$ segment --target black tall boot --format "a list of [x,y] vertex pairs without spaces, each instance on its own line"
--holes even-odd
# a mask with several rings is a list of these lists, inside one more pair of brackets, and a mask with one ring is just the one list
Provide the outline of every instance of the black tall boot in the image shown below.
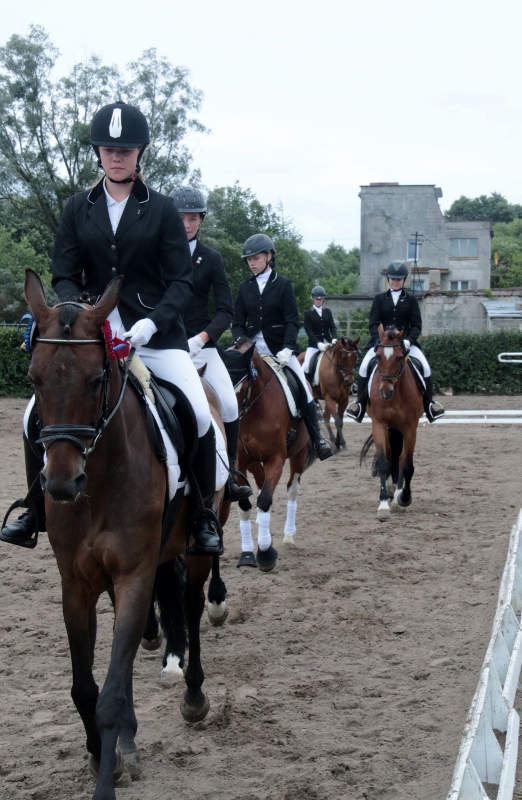
[[441,404],[433,400],[433,388],[432,377],[431,376],[424,376],[426,390],[423,396],[423,400],[424,410],[427,418],[430,423],[434,422],[438,418],[444,416],[445,410]]
[[361,424],[365,414],[368,397],[367,391],[369,378],[359,375],[357,381],[357,403],[351,403],[346,410],[346,414]]
[[38,454],[38,445],[34,445],[34,450],[24,433],[23,440],[27,483],[29,490],[27,496],[20,505],[29,507],[21,516],[1,529],[0,534],[0,540],[17,545],[30,548],[35,546],[37,539],[37,533],[46,530],[44,493],[39,480],[40,473],[43,468],[43,455]]
[[306,399],[302,404],[300,409],[307,429],[316,454],[322,462],[335,454],[329,442],[324,439],[321,435],[315,401],[306,402]]
[[240,421],[238,419],[231,422],[224,422],[225,433],[227,438],[227,452],[229,460],[229,469],[230,473],[227,483],[227,490],[230,501],[235,502],[250,497],[253,493],[250,485],[240,485],[236,479],[237,472],[235,467],[237,455]]
[[221,554],[223,550],[219,524],[213,508],[216,474],[216,444],[213,424],[211,424],[208,432],[198,439],[198,447],[191,468],[197,486],[191,487],[196,496],[199,491],[205,510],[199,509],[195,516],[190,520],[188,533],[194,537],[195,543],[190,552],[195,554],[210,555]]

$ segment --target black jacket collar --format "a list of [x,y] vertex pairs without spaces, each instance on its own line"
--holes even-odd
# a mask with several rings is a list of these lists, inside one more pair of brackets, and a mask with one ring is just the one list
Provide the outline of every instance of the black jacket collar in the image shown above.
[[[146,203],[149,199],[149,191],[146,185],[139,179],[134,182],[131,193],[131,196],[135,198],[138,203]],[[103,177],[91,190],[88,195],[87,200],[92,204],[96,203],[100,196],[104,195],[103,181]]]

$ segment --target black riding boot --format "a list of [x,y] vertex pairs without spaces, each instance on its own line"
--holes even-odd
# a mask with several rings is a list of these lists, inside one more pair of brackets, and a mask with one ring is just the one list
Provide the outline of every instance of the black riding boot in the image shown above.
[[426,390],[423,399],[424,410],[427,418],[430,423],[434,422],[438,418],[444,416],[445,410],[441,404],[433,400],[433,387],[432,378],[431,375],[424,378]]
[[[23,439],[27,482],[29,492],[22,505],[26,505],[28,509],[18,518],[1,529],[0,534],[0,540],[21,546],[31,548],[35,546],[37,538],[37,533],[46,530],[44,494],[39,481],[40,472],[43,468],[43,460],[32,448],[24,433]],[[39,446],[35,445],[35,449]]]
[[346,410],[346,414],[361,424],[365,414],[368,397],[367,390],[369,378],[359,375],[357,381],[357,386],[358,390],[357,397],[357,402],[350,404]]
[[193,536],[195,540],[193,550],[195,554],[209,555],[222,554],[222,543],[219,524],[213,508],[216,474],[216,445],[213,425],[211,424],[209,429],[205,435],[199,438],[197,451],[193,461],[191,467],[197,487],[193,487],[193,491],[197,496],[198,488],[206,512],[199,511],[189,524],[189,534]]
[[301,412],[312,443],[316,454],[321,461],[327,459],[335,454],[329,442],[322,438],[320,430],[315,401],[307,402],[302,403]]
[[254,493],[249,485],[240,485],[236,479],[237,472],[235,467],[237,455],[240,419],[230,422],[224,423],[225,432],[227,440],[227,452],[229,460],[229,468],[230,472],[227,484],[227,491],[229,499],[234,502],[248,498]]

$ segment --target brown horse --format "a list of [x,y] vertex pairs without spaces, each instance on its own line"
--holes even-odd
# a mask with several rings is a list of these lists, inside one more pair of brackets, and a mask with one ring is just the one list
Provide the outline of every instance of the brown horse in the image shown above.
[[[214,560],[209,556],[185,556],[187,523],[195,507],[190,495],[182,500],[170,537],[162,543],[162,518],[166,501],[166,472],[151,441],[141,401],[126,383],[126,372],[116,367],[101,330],[109,313],[117,306],[123,278],[112,279],[96,307],[70,302],[48,307],[39,276],[27,269],[25,294],[38,326],[28,375],[35,389],[37,411],[47,458],[42,472],[48,535],[61,574],[63,611],[70,647],[73,672],[72,697],[85,727],[91,772],[98,778],[93,800],[115,800],[114,779],[122,772],[122,753],[133,775],[141,770],[135,743],[137,725],[132,696],[133,661],[144,629],[159,561],[171,574],[171,584],[177,584],[173,607],[181,608],[181,580],[186,579],[184,601],[189,638],[189,662],[186,674],[186,689],[180,705],[183,717],[190,722],[204,718],[210,703],[201,688],[204,676],[200,660],[199,626],[204,603],[203,587]],[[109,592],[115,611],[112,649],[105,682],[100,693],[92,672],[96,635],[96,604],[102,592]],[[178,631],[184,628],[184,619],[176,620]],[[221,495],[216,494],[216,509]]]
[[[393,497],[393,503],[403,507],[411,505],[412,499],[410,484],[414,473],[413,456],[416,440],[418,421],[423,413],[423,398],[408,363],[408,351],[403,344],[404,332],[393,329],[385,330],[379,325],[379,341],[376,347],[377,367],[372,377],[367,412],[372,420],[372,433],[361,450],[361,463],[373,442],[376,450],[372,474],[380,476],[380,502],[377,514],[378,520],[385,521],[390,518],[389,497]],[[388,491],[387,481],[390,477],[395,489]]]
[[[346,449],[346,442],[343,435],[343,419],[354,380],[354,375],[357,358],[359,354],[359,337],[354,341],[343,337],[325,351],[320,358],[318,375],[319,385],[312,386],[313,393],[316,400],[324,399],[324,418],[331,443],[338,449]],[[330,423],[331,416],[333,418],[337,432],[334,438]],[[305,354],[301,353],[297,358],[303,364]]]
[[[224,353],[224,360],[237,392],[240,416],[240,430],[238,454],[238,469],[245,474],[248,469],[252,473],[260,491],[257,500],[257,521],[260,533],[263,528],[265,538],[272,538],[269,527],[271,507],[275,490],[281,477],[286,459],[290,461],[290,473],[287,485],[287,512],[283,542],[293,544],[296,530],[295,517],[301,475],[316,458],[303,420],[294,418],[290,413],[285,395],[277,376],[251,342],[245,339],[241,339]],[[271,544],[267,550],[257,549],[256,561],[261,570],[270,571],[275,565],[278,553]],[[251,503],[247,500],[239,502],[241,527],[251,529]],[[243,552],[238,565],[255,565],[252,554]]]

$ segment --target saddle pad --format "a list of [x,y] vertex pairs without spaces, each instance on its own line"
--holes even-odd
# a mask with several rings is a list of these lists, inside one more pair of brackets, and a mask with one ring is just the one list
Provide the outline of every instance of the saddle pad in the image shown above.
[[283,389],[291,416],[296,418],[301,416],[290,388],[287,377],[284,371],[275,359],[268,355],[260,354],[262,359],[269,365],[278,378]]
[[[181,472],[177,452],[160,418],[155,406],[147,395],[146,400],[160,430],[167,453],[167,468],[169,479],[169,501],[173,498],[178,488],[184,487],[184,495],[190,494],[190,485],[188,480],[180,480],[180,476]],[[212,418],[216,440],[216,468],[215,485],[216,491],[222,488],[225,484],[228,478],[228,456],[225,441],[222,432]]]
[[408,360],[413,373],[419,387],[423,391],[425,390],[426,386],[421,363],[418,359],[410,356]]
[[319,368],[322,360],[324,356],[324,352],[318,352],[317,359],[315,364],[315,368],[313,376],[313,380],[312,385],[315,386],[319,386]]

